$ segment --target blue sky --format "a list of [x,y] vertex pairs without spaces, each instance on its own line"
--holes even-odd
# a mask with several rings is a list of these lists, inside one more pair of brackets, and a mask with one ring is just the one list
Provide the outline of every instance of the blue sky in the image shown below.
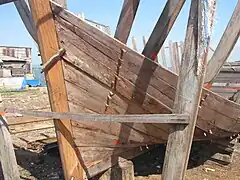
[[[0,45],[29,46],[33,48],[33,64],[40,64],[40,60],[37,56],[37,49],[35,44],[26,30],[15,8],[14,4],[11,3],[0,6]],[[123,0],[67,0],[68,9],[74,13],[79,13],[83,12],[86,18],[93,20],[106,25],[110,26],[112,34],[114,33],[120,12],[122,6]],[[142,36],[150,37],[149,36],[167,0],[141,0],[135,21],[130,36],[135,36],[137,40],[138,49],[142,51]],[[222,34],[224,31],[235,7],[237,0],[217,0],[217,10],[215,20],[215,24],[212,38],[211,47],[215,48],[220,39]],[[186,27],[190,4],[190,0],[186,0],[185,4],[171,31],[165,44],[167,46],[169,40],[176,41],[183,41],[185,37]],[[239,40],[229,59],[230,61],[240,60],[239,55],[240,45]],[[131,45],[131,41],[127,44]]]

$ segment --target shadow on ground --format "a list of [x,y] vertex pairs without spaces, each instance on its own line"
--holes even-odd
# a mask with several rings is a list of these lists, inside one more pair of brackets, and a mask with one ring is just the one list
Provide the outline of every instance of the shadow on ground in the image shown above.
[[[32,151],[17,147],[15,149],[17,160],[22,169],[21,171],[28,170],[25,172],[21,172],[21,178],[27,180],[37,179],[40,180],[64,180],[60,159],[59,152],[57,146],[55,148],[51,148],[50,150],[38,153]],[[164,160],[165,149],[165,145],[157,145],[146,153],[139,156],[133,159],[134,166],[135,176],[145,176],[157,174],[161,174]],[[214,144],[210,142],[194,142],[192,146],[188,168],[193,168],[201,165],[208,160],[216,153],[227,153],[219,148]]]
[[17,147],[15,147],[15,148],[16,157],[18,165],[22,168],[20,168],[21,179],[30,180],[34,179],[41,180],[64,180],[58,149],[56,148],[44,153],[40,153],[32,151]]

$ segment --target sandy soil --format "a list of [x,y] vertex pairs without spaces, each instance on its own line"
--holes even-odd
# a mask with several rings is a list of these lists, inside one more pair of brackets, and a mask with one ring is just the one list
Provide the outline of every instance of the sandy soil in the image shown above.
[[[14,143],[17,159],[19,166],[19,170],[21,174],[21,179],[30,180],[58,180],[64,179],[58,151],[54,149],[51,151],[44,151],[45,143],[39,140],[55,138],[55,134],[52,121],[45,121],[44,124],[34,123],[25,124],[25,125],[10,126],[10,130],[13,134],[12,136]],[[240,179],[240,157],[239,153],[234,153],[233,163],[225,166],[211,163],[212,164],[206,163],[206,158],[202,161],[203,154],[210,148],[202,148],[202,146],[207,147],[207,144],[199,146],[199,144],[194,143],[190,159],[189,168],[186,175],[186,180],[217,180],[221,179],[236,180]],[[49,111],[50,109],[46,88],[34,88],[36,89],[31,89],[21,92],[3,92],[2,97],[5,107],[36,110],[44,110]],[[164,156],[164,146],[160,145],[149,152],[133,160],[135,169],[136,180],[159,180]],[[26,130],[40,127],[44,127],[45,129],[26,132],[22,132]]]

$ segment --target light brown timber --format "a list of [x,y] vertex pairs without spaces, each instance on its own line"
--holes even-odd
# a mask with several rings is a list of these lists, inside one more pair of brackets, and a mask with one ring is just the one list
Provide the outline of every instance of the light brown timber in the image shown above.
[[[32,14],[35,24],[38,38],[38,42],[43,63],[47,62],[53,55],[55,55],[60,48],[58,42],[58,38],[56,33],[56,29],[49,0],[30,0],[30,5]],[[76,179],[83,179],[83,170],[81,167],[80,161],[73,147],[74,142],[72,138],[72,131],[71,124],[70,120],[54,120],[55,127],[59,146],[61,159],[64,173],[66,179],[70,179],[73,177]],[[50,101],[52,111],[59,112],[68,112],[69,110],[67,99],[66,89],[64,81],[63,68],[62,70],[63,62],[59,60],[49,71],[45,73],[47,81]]]
[[239,27],[240,21],[240,0],[238,0],[238,2],[233,13],[231,18],[219,43],[214,53],[207,66],[207,70],[206,74],[205,83],[212,83],[212,81],[216,78],[222,67],[228,58],[237,41],[240,34],[240,25]]
[[[182,57],[182,65],[180,71],[177,87],[176,95],[174,103],[173,112],[178,113],[185,113],[187,112],[190,116],[190,122],[188,126],[176,125],[171,128],[166,149],[163,170],[163,180],[183,180],[184,178],[188,163],[189,155],[192,143],[197,117],[204,79],[204,75],[206,70],[207,54],[210,38],[210,34],[207,38],[202,36],[205,35],[205,28],[201,28],[211,24],[211,16],[214,16],[214,10],[209,14],[210,9],[206,12],[202,13],[205,9],[203,0],[192,0],[191,5],[189,16],[187,31],[185,41],[184,49]],[[206,16],[210,16],[210,24],[205,24],[204,18],[206,18],[204,13],[206,13]]]

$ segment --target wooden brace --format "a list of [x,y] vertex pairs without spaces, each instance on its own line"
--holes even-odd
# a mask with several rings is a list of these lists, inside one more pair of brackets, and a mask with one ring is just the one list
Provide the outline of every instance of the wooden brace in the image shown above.
[[42,68],[42,72],[46,72],[53,67],[54,64],[59,60],[60,60],[60,59],[66,52],[67,51],[63,48],[59,49],[61,50],[57,50],[59,51],[53,56],[45,63],[43,64]]

